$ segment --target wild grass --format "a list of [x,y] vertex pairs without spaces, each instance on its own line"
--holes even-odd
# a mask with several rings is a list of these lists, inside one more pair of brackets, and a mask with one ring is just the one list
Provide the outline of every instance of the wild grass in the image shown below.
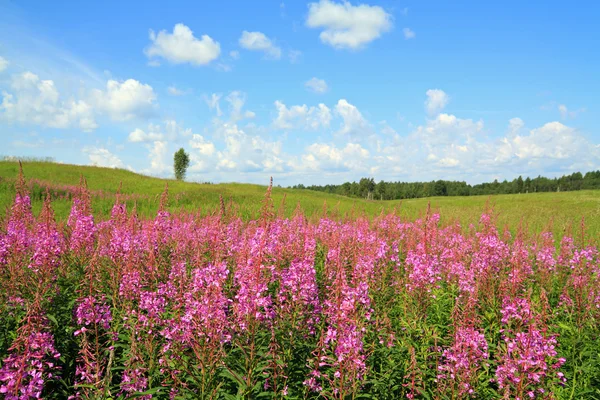
[[[329,216],[340,218],[349,218],[363,215],[369,217],[394,211],[407,220],[413,220],[424,214],[428,206],[442,216],[442,223],[458,222],[466,229],[489,205],[494,208],[499,228],[506,228],[515,234],[521,225],[527,231],[535,234],[548,229],[558,237],[568,234],[577,235],[583,220],[589,237],[600,237],[600,191],[588,191],[459,197],[436,197],[396,201],[370,201],[306,190],[298,190],[278,187],[275,180],[272,195],[274,203],[283,217],[292,215],[298,204],[309,218],[321,216],[325,208]],[[81,176],[85,178],[92,193],[94,215],[101,220],[108,218],[119,189],[128,207],[136,206],[138,214],[147,217],[155,215],[159,207],[161,194],[168,183],[171,200],[170,211],[193,211],[207,214],[218,208],[221,197],[237,209],[239,215],[246,220],[255,218],[259,215],[261,201],[268,186],[236,183],[211,184],[187,182],[144,176],[127,170],[53,163],[49,162],[25,162],[24,167],[26,178],[35,182],[31,186],[33,208],[35,215],[41,210],[43,194],[48,186],[53,194],[53,205],[58,220],[64,221],[68,217],[72,203],[69,191],[77,186]],[[14,183],[19,171],[18,162],[0,161],[0,215],[4,215],[14,199]]]

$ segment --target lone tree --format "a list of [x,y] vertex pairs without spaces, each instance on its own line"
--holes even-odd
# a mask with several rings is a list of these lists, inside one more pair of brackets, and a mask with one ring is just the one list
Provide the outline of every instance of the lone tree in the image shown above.
[[185,177],[187,168],[188,168],[190,160],[188,155],[182,147],[174,154],[174,170],[175,176],[177,180],[183,180]]

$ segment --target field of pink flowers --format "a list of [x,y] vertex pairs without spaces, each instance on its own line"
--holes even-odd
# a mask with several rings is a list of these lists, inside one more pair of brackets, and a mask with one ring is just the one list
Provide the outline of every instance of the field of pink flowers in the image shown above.
[[260,218],[245,222],[224,204],[208,216],[165,211],[168,198],[166,189],[157,216],[142,220],[117,197],[110,220],[96,221],[91,212],[90,195],[84,183],[75,191],[70,218],[63,224],[55,221],[49,199],[38,217],[33,217],[27,183],[21,175],[16,185],[16,198],[0,229],[0,398],[107,399],[127,398],[160,399],[459,399],[600,398],[600,257],[593,238],[586,237],[584,227],[575,237],[563,236],[557,243],[549,232],[535,237],[522,233],[515,236],[497,230],[492,209],[468,227],[441,226],[438,215],[426,211],[417,221],[403,221],[395,214],[341,221],[329,218],[325,209],[319,222],[309,222],[298,209],[289,220],[277,215],[267,190]]

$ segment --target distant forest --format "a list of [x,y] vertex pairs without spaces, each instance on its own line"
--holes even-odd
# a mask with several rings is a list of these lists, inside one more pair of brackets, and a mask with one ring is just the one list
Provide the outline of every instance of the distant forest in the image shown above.
[[490,183],[471,185],[463,181],[452,181],[440,180],[428,182],[389,182],[381,181],[376,183],[374,178],[363,178],[358,182],[346,182],[340,185],[314,185],[306,186],[302,184],[291,186],[295,189],[305,189],[341,195],[351,197],[384,200],[405,199],[435,196],[464,196],[521,193],[573,191],[588,189],[600,189],[600,170],[588,172],[584,175],[579,172],[557,178],[548,178],[540,176],[532,179],[528,177],[524,180],[521,176],[511,181],[505,180],[501,182],[495,180]]

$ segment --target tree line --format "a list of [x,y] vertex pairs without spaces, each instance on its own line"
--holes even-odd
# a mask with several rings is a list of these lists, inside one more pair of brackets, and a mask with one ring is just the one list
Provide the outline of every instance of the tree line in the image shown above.
[[512,181],[503,180],[471,185],[463,181],[457,181],[439,180],[427,182],[387,182],[382,180],[376,183],[373,177],[362,178],[357,182],[348,182],[338,185],[333,184],[325,185],[310,185],[306,186],[302,184],[291,186],[295,189],[305,189],[341,195],[350,197],[383,200],[391,200],[417,198],[435,196],[467,196],[480,195],[570,191],[590,189],[600,189],[600,170],[584,173],[578,172],[555,178],[550,178],[539,176],[535,178],[528,177],[524,179],[520,176]]

